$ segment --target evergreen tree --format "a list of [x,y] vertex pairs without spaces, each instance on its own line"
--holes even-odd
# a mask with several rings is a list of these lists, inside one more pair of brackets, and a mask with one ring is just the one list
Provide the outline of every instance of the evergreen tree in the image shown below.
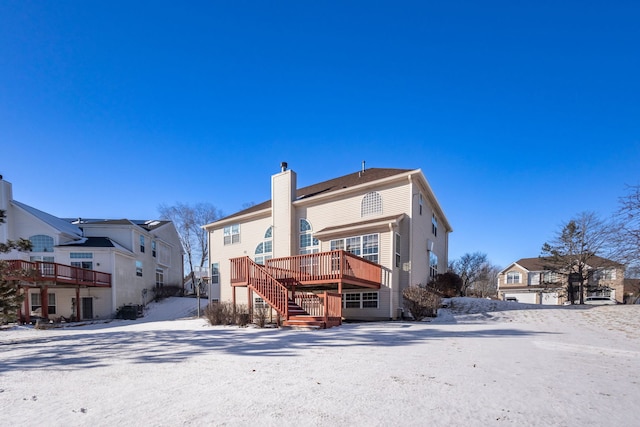
[[[24,296],[20,294],[19,289],[17,285],[17,281],[10,279],[9,272],[12,276],[19,275],[26,275],[30,272],[11,270],[9,264],[5,261],[0,260],[0,324],[16,320],[18,310],[23,300]],[[16,241],[9,240],[0,244],[0,253],[7,253],[14,249],[24,251],[31,250],[31,242],[25,239],[20,239]],[[0,226],[3,226],[5,219],[5,212],[0,209]]]

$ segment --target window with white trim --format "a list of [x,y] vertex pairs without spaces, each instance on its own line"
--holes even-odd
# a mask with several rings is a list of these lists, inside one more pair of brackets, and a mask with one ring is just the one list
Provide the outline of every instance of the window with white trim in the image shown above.
[[399,268],[401,264],[400,245],[401,241],[400,234],[396,233],[395,236],[395,264],[396,268]]
[[509,284],[517,284],[521,283],[521,275],[519,272],[511,271],[507,273],[506,283]]
[[145,252],[145,236],[141,234],[139,237],[140,243],[140,252],[143,253]]
[[151,245],[152,253],[152,257],[154,257],[155,258],[157,254],[157,249],[156,245],[157,245],[155,240],[152,240]]
[[432,234],[435,236],[437,236],[438,222],[436,217],[435,214],[432,214]]
[[263,236],[265,240],[257,245],[255,252],[254,261],[258,264],[264,265],[266,261],[272,258],[272,227],[269,227]]
[[71,261],[70,264],[71,266],[76,267],[87,269],[93,269],[93,261],[85,261],[93,258],[93,253],[89,252],[70,252],[70,259],[78,260],[82,259],[82,261]]
[[438,271],[438,258],[436,254],[432,251],[430,251],[429,254],[429,275],[431,279],[435,279],[437,277]]
[[300,248],[299,253],[304,254],[319,253],[319,241],[312,236],[312,229],[311,225],[308,220],[304,219],[300,219],[299,236],[299,244]]
[[422,193],[419,193],[419,215],[422,215],[423,211],[423,206],[424,204],[423,197]]
[[46,235],[34,235],[29,237],[32,247],[30,252],[53,252],[54,241],[53,237]]
[[382,204],[382,198],[380,194],[376,192],[370,192],[364,196],[361,202],[361,217],[369,216],[374,215],[379,215],[383,213]]
[[233,225],[224,227],[223,231],[224,241],[224,245],[236,244],[240,242],[240,224],[235,224]]
[[136,270],[136,276],[138,276],[142,277],[143,275],[143,265],[141,261],[137,261],[135,262]]
[[379,234],[370,234],[368,235],[356,236],[343,239],[336,239],[331,241],[331,250],[345,250],[348,252],[366,259],[373,262],[378,263],[379,257]]
[[164,285],[164,273],[163,269],[157,268],[156,267],[155,276],[155,284],[157,288],[165,286]]
[[356,292],[354,293],[344,293],[342,299],[344,309],[351,308],[359,309],[370,308],[379,308],[379,292]]
[[[41,294],[39,293],[31,293],[31,311],[34,312],[42,308]],[[56,314],[56,293],[47,293],[48,305],[48,314]],[[40,315],[43,313],[40,311]]]
[[211,283],[215,285],[220,284],[220,280],[219,263],[212,263],[211,270]]

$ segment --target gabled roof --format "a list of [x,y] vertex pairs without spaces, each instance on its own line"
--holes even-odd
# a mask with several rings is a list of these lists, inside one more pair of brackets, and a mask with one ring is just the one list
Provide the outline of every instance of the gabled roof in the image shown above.
[[79,227],[64,220],[17,201],[12,199],[13,204],[23,210],[62,233],[64,233],[73,236],[82,237],[82,231]]
[[[368,169],[343,176],[325,181],[305,187],[296,190],[296,200],[309,199],[315,196],[327,194],[336,191],[375,181],[410,172],[412,169],[374,168]],[[271,199],[215,221],[221,221],[271,208]]]
[[[505,269],[501,273],[511,268],[515,264],[516,264],[529,271],[542,271],[549,270],[552,258],[548,257],[537,257],[535,258],[523,258],[511,264]],[[611,260],[593,255],[589,260],[589,266],[594,268],[605,267],[622,267],[622,265]]]

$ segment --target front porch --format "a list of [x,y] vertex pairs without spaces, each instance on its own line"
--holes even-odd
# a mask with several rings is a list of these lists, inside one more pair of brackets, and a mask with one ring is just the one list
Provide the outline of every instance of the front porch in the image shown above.
[[342,250],[334,251],[278,258],[267,260],[264,265],[259,265],[248,257],[243,257],[231,259],[231,284],[233,288],[233,303],[236,307],[236,287],[247,287],[249,308],[251,313],[254,293],[261,297],[280,317],[284,326],[313,326],[323,328],[340,325],[342,321],[342,297],[343,289],[380,289],[382,277],[382,266]]
[[74,315],[76,320],[81,319],[80,288],[111,288],[111,274],[52,262],[16,260],[8,260],[8,279],[18,281],[18,286],[25,296],[23,306],[18,313],[18,318],[23,322],[28,324],[31,320],[32,313],[29,298],[30,291],[37,289],[40,296],[40,311],[37,316],[48,320],[51,316],[48,311],[49,303],[49,292],[53,289],[75,289],[75,300]]

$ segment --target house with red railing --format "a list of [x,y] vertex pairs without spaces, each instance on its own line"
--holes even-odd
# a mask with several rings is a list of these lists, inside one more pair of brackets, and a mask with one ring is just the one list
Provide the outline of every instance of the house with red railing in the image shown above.
[[452,229],[426,178],[420,169],[397,169],[365,168],[353,173],[301,188],[297,188],[297,174],[283,162],[280,172],[271,177],[271,199],[204,226],[208,233],[212,299],[246,305],[251,309],[265,306],[275,312],[280,323],[286,325],[311,325],[326,327],[340,324],[342,319],[375,320],[397,319],[403,315],[402,290],[410,285],[425,284],[438,274],[446,271],[448,263],[448,237]]
[[9,278],[15,280],[25,298],[19,314],[20,320],[27,322],[35,318],[51,320],[84,320],[110,318],[119,308],[127,304],[144,305],[154,297],[154,290],[165,285],[181,286],[183,274],[183,251],[175,226],[169,221],[145,220],[66,219],[60,218],[13,199],[12,184],[0,177],[0,210],[5,212],[5,223],[0,225],[0,243],[23,238],[31,242],[32,248],[30,252],[13,251],[0,256],[9,266]]

